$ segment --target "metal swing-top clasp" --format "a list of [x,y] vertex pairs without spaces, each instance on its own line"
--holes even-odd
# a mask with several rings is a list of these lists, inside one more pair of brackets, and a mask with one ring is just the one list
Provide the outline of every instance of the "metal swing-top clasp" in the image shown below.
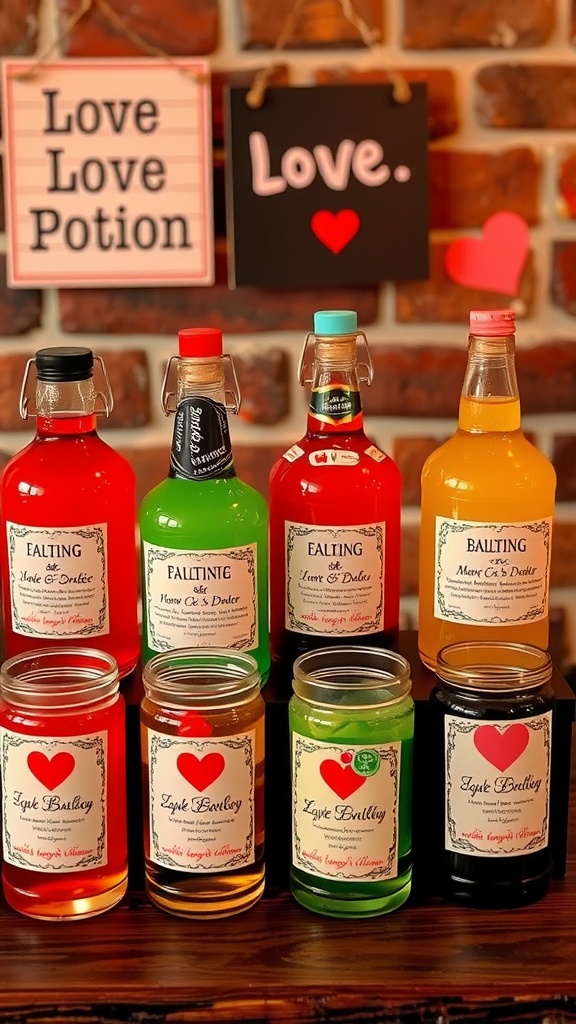
[[[113,409],[114,403],[112,391],[106,369],[101,357],[93,355],[94,365],[98,365],[103,381],[104,390],[95,391],[93,397],[93,409],[57,409],[57,416],[104,415],[109,416]],[[37,417],[36,390],[38,382],[35,383],[33,389],[30,385],[31,368],[35,365],[35,358],[31,357],[26,364],[19,399],[19,412],[22,419],[26,420],[30,417]],[[82,381],[42,381],[43,384],[51,384],[55,387],[65,384],[82,383]]]
[[[369,386],[373,383],[374,370],[366,336],[363,331],[356,331],[357,358],[358,357],[355,367],[359,382]],[[318,339],[318,335],[311,332],[306,336],[298,364],[298,378],[301,385],[311,385],[314,379],[313,375],[315,362],[314,351],[310,357],[310,348],[314,349],[314,344]]]
[[[205,388],[209,390],[219,383],[221,377],[220,364],[224,375],[224,405],[227,413],[236,414],[240,411],[241,397],[240,388],[233,360],[229,354],[222,354],[217,360],[206,358],[200,360],[196,357],[192,360],[178,355],[171,356],[167,364],[163,380],[161,394],[161,404],[164,414],[168,416],[176,412],[177,404],[177,391],[175,386],[179,376],[182,376],[181,363],[193,364],[193,373],[188,374],[190,385],[194,384],[203,392]],[[214,371],[214,365],[218,366],[218,375]]]

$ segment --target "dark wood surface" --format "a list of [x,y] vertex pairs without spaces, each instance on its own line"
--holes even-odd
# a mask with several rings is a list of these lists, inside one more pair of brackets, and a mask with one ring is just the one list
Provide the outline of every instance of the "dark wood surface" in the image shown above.
[[576,772],[573,765],[567,875],[553,881],[549,894],[536,905],[512,911],[484,911],[460,907],[436,898],[415,898],[391,915],[359,922],[324,918],[301,909],[282,886],[270,886],[263,900],[248,912],[222,921],[200,922],[173,917],[149,904],[142,890],[133,891],[113,910],[91,920],[59,923],[37,922],[14,913],[0,900],[0,1024],[50,1021],[92,1024],[123,1021],[146,1024],[162,1021],[211,1022],[318,1021],[438,1024],[463,1021],[539,1021],[558,1024],[576,1017]]

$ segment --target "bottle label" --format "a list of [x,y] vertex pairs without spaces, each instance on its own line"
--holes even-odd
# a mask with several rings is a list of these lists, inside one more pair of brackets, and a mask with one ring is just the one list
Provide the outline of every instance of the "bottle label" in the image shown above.
[[501,523],[484,523],[455,520],[438,516],[436,522],[434,616],[447,621],[495,626],[536,622],[548,614],[551,517],[533,522]]
[[23,635],[46,638],[102,636],[109,633],[108,576],[107,555],[107,527],[106,523],[58,529],[26,526],[7,521],[8,565],[9,569],[12,623],[13,632]]
[[232,648],[243,652],[258,647],[257,590],[257,544],[219,550],[193,551],[164,548],[143,541],[144,567],[144,598],[146,605],[148,646],[155,651],[165,651],[186,646]]
[[357,466],[360,460],[360,454],[354,451],[348,451],[340,449],[319,449],[309,454],[308,460],[311,465],[321,467],[344,466],[353,467]]
[[206,397],[194,397],[181,400],[176,409],[170,460],[171,473],[179,477],[196,480],[217,478],[232,466],[233,458],[226,410],[224,405]]
[[255,859],[255,731],[224,738],[210,739],[179,738],[147,729],[148,738],[149,773],[150,857],[157,864],[170,868],[205,873],[230,870],[253,864]]
[[343,424],[351,422],[362,410],[359,390],[340,384],[335,385],[329,384],[311,390],[309,405],[310,410],[314,417],[322,422],[332,424]]
[[293,837],[292,860],[295,867],[322,878],[371,882],[395,878],[398,873],[398,809],[401,751],[400,741],[368,747],[364,745],[346,745],[317,741],[294,732],[292,739],[292,779]]
[[287,521],[285,530],[286,544],[286,628],[307,634],[349,636],[374,633],[383,629],[384,615],[384,570],[385,522],[357,526],[312,526]]
[[523,719],[483,722],[447,715],[445,719],[446,783],[446,850],[485,857],[511,857],[539,851],[548,846],[552,712],[547,712],[541,715]]
[[3,857],[9,864],[29,870],[61,873],[102,867],[107,864],[106,810],[107,766],[107,735],[98,733],[76,737],[56,738],[24,736],[5,729],[1,734],[1,766],[3,797]]

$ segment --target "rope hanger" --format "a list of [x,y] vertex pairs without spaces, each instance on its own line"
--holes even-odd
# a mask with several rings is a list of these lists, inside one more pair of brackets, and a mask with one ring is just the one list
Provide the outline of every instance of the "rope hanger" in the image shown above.
[[[370,28],[353,7],[352,0],[338,0],[344,16],[357,30],[362,40],[369,50],[375,51],[379,38],[377,30]],[[284,49],[293,36],[300,19],[306,0],[294,0],[274,45],[272,50],[273,54],[278,54]],[[268,67],[262,69],[256,73],[253,83],[246,96],[246,102],[249,107],[256,109],[262,106],[270,79],[274,72],[274,64],[272,60]],[[391,81],[394,101],[401,104],[411,102],[412,92],[409,84],[401,73],[392,69],[388,69],[387,73]]]

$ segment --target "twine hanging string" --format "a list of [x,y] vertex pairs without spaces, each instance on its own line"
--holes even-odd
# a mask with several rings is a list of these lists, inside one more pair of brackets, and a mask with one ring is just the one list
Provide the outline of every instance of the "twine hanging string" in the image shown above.
[[[362,40],[370,50],[374,50],[379,38],[377,29],[371,29],[355,10],[351,0],[338,0],[344,16],[357,30]],[[276,54],[283,50],[292,37],[299,21],[306,0],[294,0],[271,52]],[[262,106],[267,88],[274,71],[273,57],[270,64],[257,72],[246,97],[246,102],[249,107],[256,109]],[[409,84],[401,73],[392,69],[386,69],[392,86],[393,99],[398,103],[408,103],[412,97],[412,92]]]
[[81,0],[79,6],[67,21],[61,34],[24,70],[12,72],[13,76],[20,79],[31,77],[44,65],[58,47],[62,44],[85,15],[93,8],[98,10],[103,17],[119,34],[127,39],[149,56],[159,57],[170,63],[176,64],[182,73],[200,82],[208,81],[207,75],[188,67],[182,66],[174,56],[151,44],[138,33],[129,26],[128,21],[117,13],[107,0]]

